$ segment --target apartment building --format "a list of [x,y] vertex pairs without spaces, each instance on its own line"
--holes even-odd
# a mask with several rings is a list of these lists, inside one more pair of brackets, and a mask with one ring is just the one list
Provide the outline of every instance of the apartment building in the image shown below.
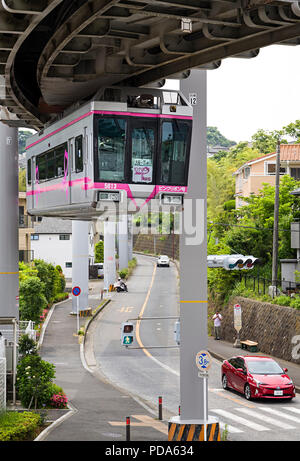
[[[234,172],[236,183],[235,191],[236,205],[236,209],[246,204],[243,198],[248,197],[252,194],[256,195],[263,186],[263,184],[268,184],[275,185],[276,161],[276,154],[274,151],[273,153],[264,155],[247,162]],[[287,174],[300,181],[300,144],[282,144],[280,147],[280,175],[284,175]]]

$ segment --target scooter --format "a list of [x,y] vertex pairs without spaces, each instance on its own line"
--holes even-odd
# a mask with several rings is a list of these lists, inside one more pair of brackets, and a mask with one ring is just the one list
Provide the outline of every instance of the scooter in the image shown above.
[[114,284],[114,288],[115,288],[117,292],[128,292],[128,290],[127,285],[122,281],[120,281]]

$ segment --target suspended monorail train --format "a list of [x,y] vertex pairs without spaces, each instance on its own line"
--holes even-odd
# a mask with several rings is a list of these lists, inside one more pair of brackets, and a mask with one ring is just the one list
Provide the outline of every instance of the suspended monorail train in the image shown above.
[[72,219],[92,219],[98,217],[109,209],[134,213],[140,210],[151,201],[167,205],[181,206],[183,195],[187,192],[192,123],[192,107],[180,92],[159,89],[107,88],[94,100],[86,103],[60,118],[29,139],[26,149],[27,171],[27,205],[29,214],[39,216],[53,216]]

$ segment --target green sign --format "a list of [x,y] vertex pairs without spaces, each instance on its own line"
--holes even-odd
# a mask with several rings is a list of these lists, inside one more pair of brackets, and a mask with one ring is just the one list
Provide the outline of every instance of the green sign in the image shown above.
[[133,336],[124,336],[123,339],[123,343],[124,345],[128,345],[132,343],[133,341]]

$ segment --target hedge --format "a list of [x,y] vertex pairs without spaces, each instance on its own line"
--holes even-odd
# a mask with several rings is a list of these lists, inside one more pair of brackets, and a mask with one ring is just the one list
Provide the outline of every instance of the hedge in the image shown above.
[[22,441],[31,440],[35,438],[38,429],[42,421],[40,415],[36,413],[28,412],[24,412],[20,413],[16,412],[6,412],[0,416],[0,441]]

